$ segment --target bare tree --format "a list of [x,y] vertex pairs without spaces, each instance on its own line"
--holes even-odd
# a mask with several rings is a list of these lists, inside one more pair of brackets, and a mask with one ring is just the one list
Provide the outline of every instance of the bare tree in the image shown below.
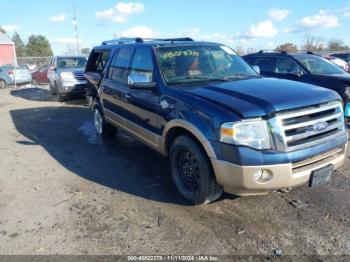
[[292,43],[284,43],[286,44],[279,45],[275,50],[280,52],[284,51],[285,52],[294,52],[298,51],[298,49],[296,45]]
[[349,46],[345,45],[342,40],[338,39],[332,39],[328,41],[327,48],[330,51],[341,51],[348,50],[350,49]]
[[253,48],[250,47],[249,49],[248,47],[246,53],[249,54],[256,53],[257,51],[257,49]]
[[234,49],[237,54],[241,56],[245,54],[245,51],[243,47],[242,46],[238,46]]
[[310,36],[309,35],[305,37],[304,46],[303,44],[303,49],[306,51],[312,51],[310,52],[319,51],[323,51],[325,48],[325,43],[323,39],[318,37]]

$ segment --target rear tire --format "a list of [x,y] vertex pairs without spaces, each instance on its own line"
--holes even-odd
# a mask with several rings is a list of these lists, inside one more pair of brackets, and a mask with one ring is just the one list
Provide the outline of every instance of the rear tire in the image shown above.
[[97,133],[103,138],[108,138],[115,137],[117,132],[117,128],[105,121],[104,115],[101,107],[99,103],[96,103],[93,109],[94,123]]
[[178,190],[183,197],[192,203],[197,205],[200,204],[206,204],[217,200],[222,194],[223,190],[221,186],[217,184],[214,177],[214,173],[210,164],[210,160],[200,146],[188,136],[180,136],[175,139],[170,148],[169,160],[172,178]]
[[7,87],[7,84],[4,80],[0,79],[0,89],[3,89]]

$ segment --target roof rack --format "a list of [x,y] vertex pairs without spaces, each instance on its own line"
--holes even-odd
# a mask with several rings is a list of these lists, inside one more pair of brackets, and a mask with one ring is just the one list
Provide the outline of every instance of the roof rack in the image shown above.
[[142,43],[146,41],[163,41],[167,42],[186,41],[194,41],[193,39],[189,37],[177,38],[168,38],[164,39],[150,38],[143,38],[138,37],[134,38],[122,38],[104,41],[103,40],[102,45],[122,44],[129,43]]
[[143,42],[143,39],[141,38],[118,38],[120,39],[116,39],[104,41],[103,40],[102,45],[121,44],[128,43],[133,43],[131,42],[138,43]]

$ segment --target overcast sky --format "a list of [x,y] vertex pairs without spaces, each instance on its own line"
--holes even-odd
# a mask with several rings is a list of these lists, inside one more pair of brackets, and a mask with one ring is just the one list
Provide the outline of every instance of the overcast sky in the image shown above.
[[[119,36],[168,37],[190,36],[198,40],[207,40],[225,43],[233,47],[241,46],[245,48],[268,49],[285,42],[292,42],[301,45],[306,34],[328,39],[333,38],[341,39],[350,46],[350,0],[304,0],[300,1],[254,0],[245,1],[233,0],[153,0],[127,1],[105,0],[94,1],[86,0],[75,0],[77,8],[78,27],[81,47],[91,47],[100,43],[104,40],[113,38],[114,35]],[[25,41],[30,34],[43,34],[49,39],[56,54],[62,53],[69,49],[74,47],[74,35],[72,23],[72,0],[0,0],[0,23],[9,33],[18,32]]]

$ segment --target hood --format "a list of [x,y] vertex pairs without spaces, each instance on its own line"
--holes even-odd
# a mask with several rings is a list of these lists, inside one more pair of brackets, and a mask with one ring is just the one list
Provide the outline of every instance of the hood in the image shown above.
[[59,68],[58,71],[61,72],[66,72],[79,73],[83,73],[85,72],[85,68]]
[[268,78],[256,78],[252,79],[242,80],[223,83],[214,83],[207,86],[187,89],[184,91],[207,100],[208,100],[236,113],[244,118],[259,117],[270,115],[279,111],[287,110],[325,103],[331,101],[340,100],[339,96],[336,92],[323,88],[311,85],[293,81]]

